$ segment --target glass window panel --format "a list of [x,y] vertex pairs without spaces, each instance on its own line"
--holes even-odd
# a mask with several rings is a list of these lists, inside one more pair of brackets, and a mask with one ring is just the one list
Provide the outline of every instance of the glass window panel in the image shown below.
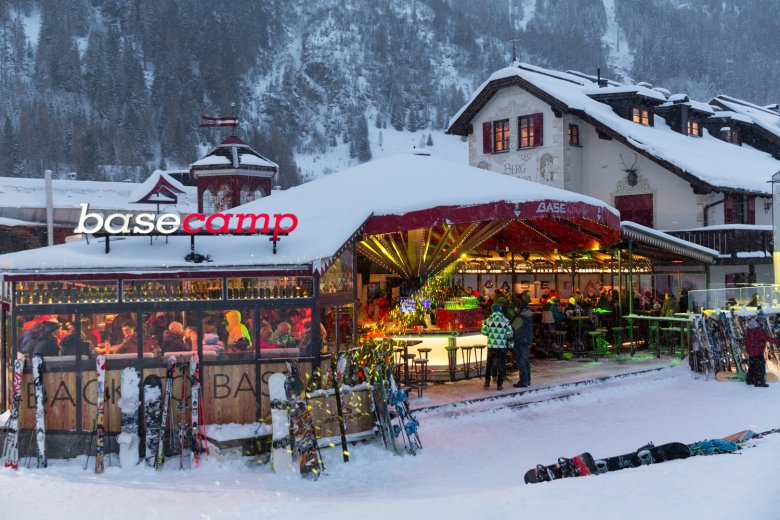
[[345,293],[350,293],[353,291],[354,281],[353,275],[354,255],[352,250],[346,250],[339,256],[320,278],[320,294]]
[[221,212],[232,208],[232,191],[229,185],[224,184],[219,187],[217,192],[216,199],[216,211]]
[[203,212],[207,214],[216,213],[216,198],[212,190],[207,188],[203,191],[202,198],[202,202]]
[[293,309],[260,309],[259,336],[260,357],[295,357],[312,355],[312,314],[310,308],[297,308]]
[[99,337],[100,341],[95,349],[95,353],[117,358],[136,358],[139,348],[138,325],[135,313],[96,313],[84,315],[89,321],[89,326],[92,334]]
[[266,195],[265,194],[262,188],[258,187],[257,187],[254,192],[254,200],[258,200],[264,197]]
[[61,362],[75,361],[76,355],[89,356],[91,344],[83,344],[78,336],[75,318],[76,314],[23,314],[17,321],[17,350],[29,357],[36,355],[40,355],[48,360],[58,358]]
[[243,184],[240,189],[240,204],[246,204],[247,202],[251,202],[254,198],[253,194],[248,185]]
[[190,301],[197,300],[222,300],[222,279],[216,278],[214,279],[188,279],[166,280],[124,280],[123,285],[123,301],[128,302]]
[[234,278],[228,279],[227,292],[228,299],[233,300],[279,298],[306,298],[311,296],[313,280],[311,277],[279,277],[277,278]]
[[66,303],[109,303],[118,302],[117,281],[97,281],[52,281],[18,282],[15,287],[15,302],[19,305],[32,305]]
[[176,310],[162,310],[143,313],[143,348],[144,352],[159,358],[172,353],[183,353],[197,350],[197,324],[196,313],[192,311]]

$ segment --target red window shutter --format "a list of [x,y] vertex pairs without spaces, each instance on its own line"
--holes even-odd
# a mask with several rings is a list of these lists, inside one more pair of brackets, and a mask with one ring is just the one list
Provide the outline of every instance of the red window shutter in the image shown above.
[[749,196],[747,200],[747,206],[746,224],[755,224],[755,202],[756,196]]
[[534,141],[533,146],[543,146],[543,113],[538,113],[533,115],[534,137]]
[[726,194],[724,201],[724,224],[734,224],[734,199],[732,194]]
[[483,140],[483,153],[486,154],[492,153],[492,122],[486,122],[482,124]]

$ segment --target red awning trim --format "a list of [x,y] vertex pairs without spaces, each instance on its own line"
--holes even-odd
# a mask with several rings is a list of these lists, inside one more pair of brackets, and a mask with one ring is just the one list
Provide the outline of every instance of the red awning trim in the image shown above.
[[400,215],[393,214],[372,217],[367,223],[364,232],[369,235],[432,227],[443,223],[456,224],[480,221],[510,219],[544,219],[555,218],[574,219],[594,222],[615,230],[619,234],[620,224],[619,217],[606,208],[581,202],[568,202],[552,200],[543,200],[518,203],[512,203],[504,201],[468,206],[441,206],[428,209],[410,212]]

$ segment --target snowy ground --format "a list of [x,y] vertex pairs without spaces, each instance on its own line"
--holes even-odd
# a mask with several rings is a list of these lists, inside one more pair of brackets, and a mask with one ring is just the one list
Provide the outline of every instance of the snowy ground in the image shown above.
[[212,458],[198,471],[181,471],[171,468],[159,473],[145,467],[109,468],[102,477],[83,470],[83,460],[53,461],[49,470],[0,470],[0,502],[4,518],[84,518],[98,513],[116,520],[124,518],[432,518],[620,518],[645,519],[668,518],[780,518],[780,484],[777,479],[777,462],[780,458],[780,434],[760,440],[740,454],[699,457],[596,476],[523,486],[522,473],[537,463],[551,463],[560,455],[571,456],[586,450],[597,456],[614,455],[633,450],[647,442],[693,441],[729,434],[748,427],[758,431],[780,426],[778,402],[780,384],[763,390],[740,384],[694,380],[684,366],[608,385],[592,387],[569,399],[517,408],[497,407],[487,412],[455,414],[446,411],[420,415],[424,450],[416,457],[394,457],[374,442],[353,446],[351,463],[340,463],[338,450],[325,450],[329,470],[318,482],[302,481],[298,476],[274,474],[265,466],[250,467],[242,460],[220,462]]

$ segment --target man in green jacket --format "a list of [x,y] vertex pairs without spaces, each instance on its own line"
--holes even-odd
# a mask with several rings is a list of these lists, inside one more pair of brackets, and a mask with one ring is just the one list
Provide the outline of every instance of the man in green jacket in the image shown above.
[[502,390],[506,371],[506,354],[507,350],[513,342],[513,332],[510,321],[503,315],[501,304],[495,304],[491,307],[492,313],[484,322],[481,331],[487,338],[487,356],[484,388],[490,388],[491,375],[494,369],[497,371],[497,390]]

